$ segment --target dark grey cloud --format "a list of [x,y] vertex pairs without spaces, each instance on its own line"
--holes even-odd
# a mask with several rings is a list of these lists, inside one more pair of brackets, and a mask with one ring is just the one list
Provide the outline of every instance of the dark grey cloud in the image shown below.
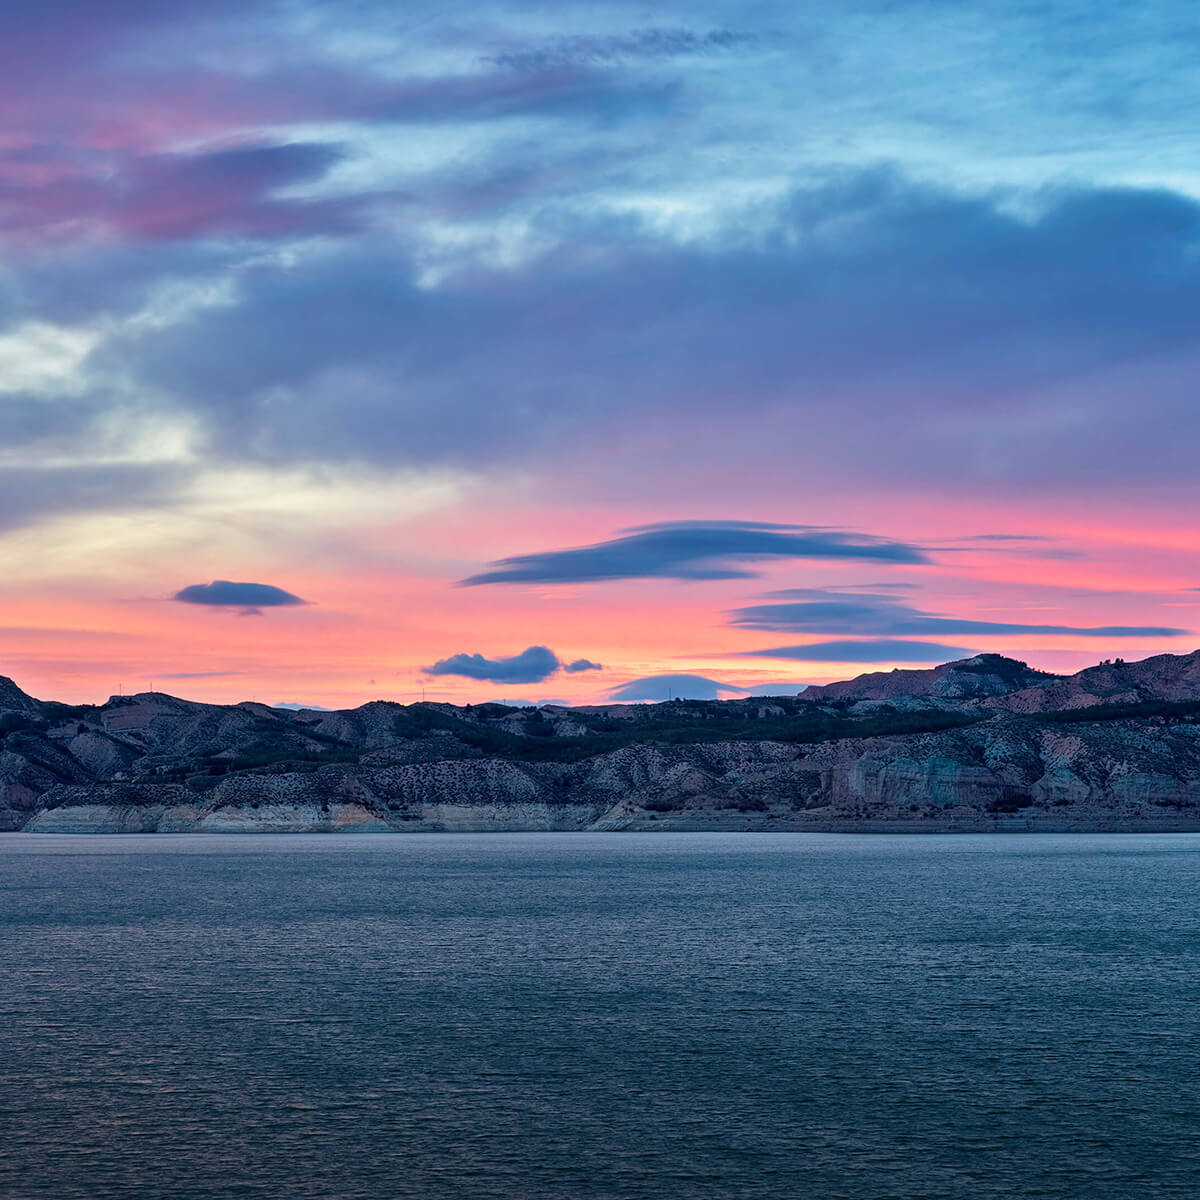
[[519,654],[505,658],[489,659],[480,654],[458,653],[423,669],[431,676],[459,676],[476,680],[500,683],[525,684],[542,682],[557,673],[561,664],[557,656],[545,646],[531,646]]
[[104,239],[100,244],[69,242],[55,247],[54,252],[40,256],[35,263],[26,263],[17,283],[12,283],[14,313],[18,316],[71,325],[83,323],[98,316],[123,317],[144,308],[154,291],[164,280],[187,280],[211,277],[229,267],[230,247],[210,239],[135,241],[124,239]]
[[581,658],[571,662],[563,664],[563,670],[568,673],[577,673],[589,671],[596,671],[603,670],[602,664],[594,662],[585,658]]
[[743,565],[774,559],[798,559],[876,561],[913,564],[929,561],[918,548],[886,539],[807,526],[731,521],[681,521],[638,527],[619,538],[589,546],[510,557],[493,564],[493,569],[462,580],[462,586],[502,583],[572,583],[644,578],[687,580],[714,580],[751,577],[757,573]]
[[614,702],[663,701],[673,698],[692,699],[717,699],[719,692],[744,693],[745,689],[717,681],[699,674],[684,673],[649,675],[609,689],[608,698]]
[[826,592],[818,589],[796,589],[773,594],[783,602],[750,605],[732,611],[729,623],[740,628],[776,632],[893,636],[952,635],[1006,636],[1029,635],[1054,635],[1117,638],[1167,638],[1185,635],[1188,630],[1155,626],[1098,626],[1094,627],[971,620],[923,612],[900,601],[897,597],[883,594]]
[[247,615],[257,614],[264,608],[304,605],[308,602],[299,597],[276,586],[252,582],[238,582],[219,580],[207,584],[187,586],[175,594],[171,599],[188,604],[224,608],[235,608]]
[[12,504],[23,495],[36,496],[43,491],[54,492],[74,486],[95,491],[110,479],[119,490],[122,480],[136,473],[123,470],[131,464],[92,464],[86,473],[77,465],[69,468],[38,466],[39,451],[50,451],[44,457],[53,457],[82,435],[82,440],[89,441],[96,421],[106,404],[113,404],[111,395],[103,391],[88,395],[61,395],[0,391],[0,400],[5,416],[4,436],[6,448],[21,447],[27,451],[25,462],[34,464],[17,467],[13,476],[8,476],[8,468],[0,478],[0,508],[6,499]]
[[[168,501],[179,482],[179,469],[152,464],[83,464],[58,466],[5,466],[0,473],[0,532],[35,524],[74,512],[143,508]],[[25,421],[19,406],[13,416],[13,433],[9,436],[10,444],[32,441],[56,427],[57,417],[50,420],[47,429]],[[5,397],[0,393],[0,406]]]
[[817,662],[873,663],[884,662],[903,662],[940,663],[970,656],[976,652],[966,648],[932,642],[885,638],[881,639],[839,640],[812,643],[805,645],[782,646],[742,652],[742,656]]
[[[1186,448],[1200,428],[1190,384],[1195,312],[1200,305],[1200,206],[1167,192],[1092,190],[1044,196],[1041,216],[1017,217],[994,200],[916,186],[889,172],[867,172],[796,193],[760,239],[736,230],[697,245],[669,243],[637,223],[531,213],[535,228],[557,241],[554,252],[507,267],[450,271],[429,287],[403,246],[382,236],[358,241],[340,253],[256,266],[235,276],[234,301],[115,337],[94,360],[162,392],[197,418],[218,458],[464,464],[487,470],[515,462],[553,471],[554,451],[590,451],[615,425],[655,422],[685,444],[695,434],[714,452],[724,428],[755,439],[752,457],[775,471],[785,459],[816,479],[987,485],[1080,486],[1104,477],[1110,487],[1190,468]],[[671,487],[673,462],[639,462],[638,487]],[[1161,362],[1151,388],[1144,372]]]

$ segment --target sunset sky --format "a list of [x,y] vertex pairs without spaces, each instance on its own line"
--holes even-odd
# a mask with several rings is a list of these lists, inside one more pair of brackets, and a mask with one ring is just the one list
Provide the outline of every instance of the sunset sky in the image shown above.
[[374,699],[562,701],[794,691],[803,684],[997,650],[1054,671],[1200,646],[1200,190],[1195,131],[1200,95],[1200,5],[973,0],[722,3],[277,3],[139,0],[20,4],[0,3],[0,671],[43,698],[91,702],[152,687],[199,699],[350,706]]

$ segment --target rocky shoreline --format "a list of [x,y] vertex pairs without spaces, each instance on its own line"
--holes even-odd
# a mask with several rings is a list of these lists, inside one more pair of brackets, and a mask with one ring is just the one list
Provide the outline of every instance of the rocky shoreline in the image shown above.
[[810,820],[781,813],[753,817],[719,812],[660,818],[652,814],[622,823],[577,821],[561,814],[508,814],[495,808],[466,814],[443,810],[417,822],[390,823],[358,806],[335,806],[326,814],[299,807],[268,810],[232,809],[193,814],[162,808],[134,809],[94,805],[40,812],[23,827],[20,835],[101,834],[338,834],[371,835],[440,833],[619,832],[716,832],[854,834],[1057,834],[1200,833],[1200,817],[1179,820],[1146,818],[1064,821],[1047,814],[1016,818],[944,820]]

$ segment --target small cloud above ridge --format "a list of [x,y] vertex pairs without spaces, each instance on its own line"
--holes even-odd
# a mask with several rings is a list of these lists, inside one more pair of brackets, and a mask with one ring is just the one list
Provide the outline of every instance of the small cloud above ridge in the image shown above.
[[615,702],[653,702],[669,700],[673,698],[706,700],[719,699],[719,692],[728,692],[740,695],[746,694],[746,689],[697,674],[687,673],[648,675],[608,689],[609,700]]
[[971,649],[938,643],[913,640],[883,638],[864,640],[838,640],[798,645],[774,647],[740,652],[740,657],[754,657],[825,663],[861,663],[868,664],[894,662],[938,664],[972,656],[977,652]]

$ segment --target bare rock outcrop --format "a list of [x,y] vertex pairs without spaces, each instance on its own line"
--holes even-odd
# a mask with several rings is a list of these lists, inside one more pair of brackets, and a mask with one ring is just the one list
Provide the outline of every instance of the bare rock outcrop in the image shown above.
[[1050,679],[1040,685],[1019,690],[984,701],[980,707],[1026,713],[1040,713],[1115,704],[1135,704],[1155,701],[1172,703],[1200,701],[1200,651],[1185,655],[1161,655],[1136,662],[1126,662],[1119,659],[1082,670],[1075,675]]
[[981,654],[968,659],[951,662],[929,669],[899,669],[888,672],[868,673],[847,681],[809,687],[802,695],[809,701],[910,701],[919,700],[956,706],[1039,686],[1054,680],[1055,676],[1029,668],[1025,663],[994,654]]

